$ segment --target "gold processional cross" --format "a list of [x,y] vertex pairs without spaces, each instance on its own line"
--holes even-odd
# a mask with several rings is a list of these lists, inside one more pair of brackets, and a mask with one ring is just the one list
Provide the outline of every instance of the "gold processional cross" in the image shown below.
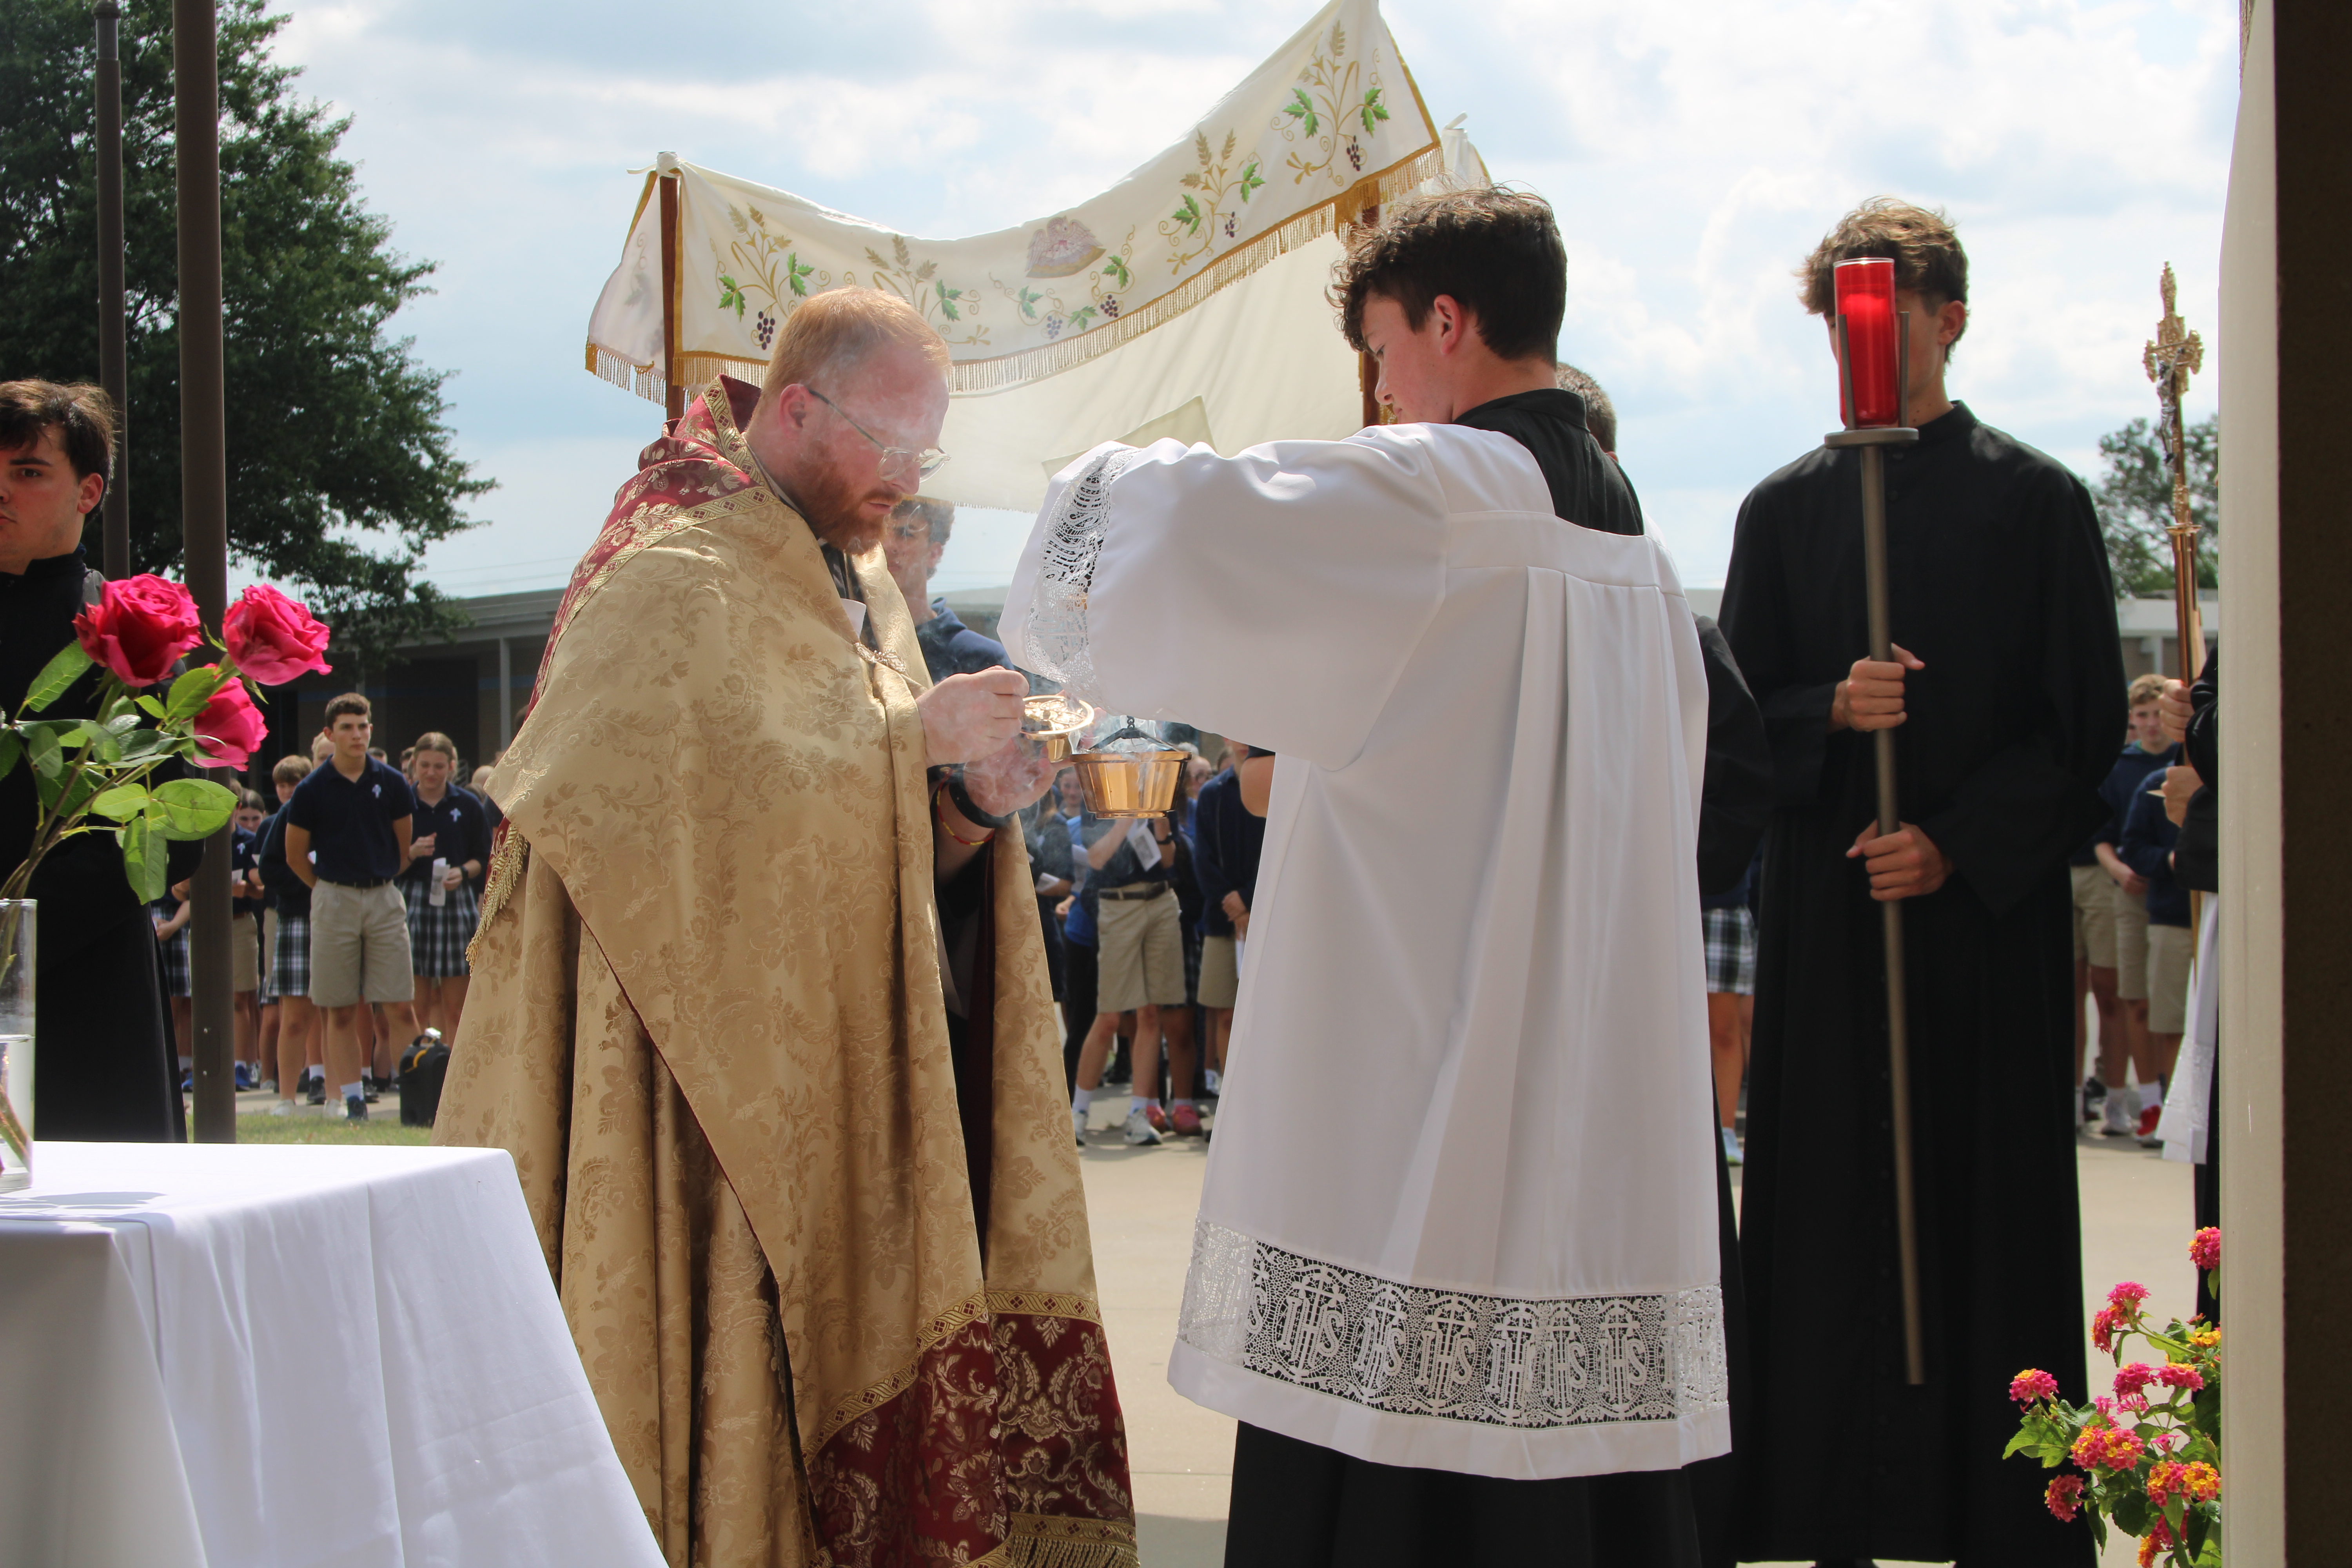
[[2201,672],[2204,652],[2198,593],[2196,525],[2192,518],[2188,479],[2182,404],[2191,374],[2201,371],[2203,349],[2200,334],[2189,330],[2178,313],[2175,273],[2168,262],[2159,284],[2165,310],[2155,339],[2145,345],[2143,362],[2148,378],[2157,385],[2160,406],[2159,427],[2171,476],[2172,522],[2167,530],[2174,555],[2177,632],[2182,679],[2193,682]]

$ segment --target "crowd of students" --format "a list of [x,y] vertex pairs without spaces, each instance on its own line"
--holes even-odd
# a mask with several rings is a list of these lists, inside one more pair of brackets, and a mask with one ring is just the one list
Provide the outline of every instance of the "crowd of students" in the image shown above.
[[[299,1101],[325,1106],[331,1089],[347,1120],[361,1121],[396,1077],[395,1042],[419,1048],[455,1045],[469,976],[467,961],[499,810],[488,795],[459,785],[464,771],[455,742],[437,731],[422,735],[395,766],[374,746],[370,702],[354,692],[331,699],[310,754],[282,757],[270,771],[277,808],[246,791],[233,829],[233,970],[236,1088],[277,1092],[271,1115],[294,1115]],[[152,910],[185,1089],[193,1068],[187,929],[189,884],[178,883]]]

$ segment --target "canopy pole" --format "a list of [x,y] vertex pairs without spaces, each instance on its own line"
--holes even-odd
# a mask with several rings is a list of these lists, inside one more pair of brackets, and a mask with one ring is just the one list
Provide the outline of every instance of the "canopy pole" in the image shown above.
[[[214,0],[174,0],[173,26],[184,541],[184,577],[205,625],[218,627],[226,608],[226,499],[216,13]],[[193,880],[190,947],[194,1073],[194,1141],[236,1142],[230,876],[231,827],[226,825],[205,843],[202,863]]]
[[121,7],[117,0],[100,0],[95,8],[98,58],[96,66],[100,361],[100,381],[114,408],[115,434],[111,462],[100,510],[103,575],[118,582],[131,574],[128,509],[128,397],[121,128],[121,79],[119,43]]
[[680,377],[680,357],[677,349],[678,309],[677,258],[679,241],[679,215],[676,153],[665,152],[659,154],[657,180],[660,206],[660,238],[665,403],[667,419],[675,423],[684,413],[684,390]]

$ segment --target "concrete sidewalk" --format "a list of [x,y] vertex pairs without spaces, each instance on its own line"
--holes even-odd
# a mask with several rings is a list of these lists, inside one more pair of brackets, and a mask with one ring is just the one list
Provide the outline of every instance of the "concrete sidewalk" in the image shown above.
[[[1234,1422],[1180,1397],[1166,1383],[1166,1359],[1174,1333],[1208,1149],[1198,1140],[1171,1140],[1160,1146],[1130,1150],[1117,1141],[1128,1101],[1106,1095],[1092,1111],[1096,1141],[1082,1157],[1099,1291],[1129,1438],[1143,1568],[1213,1568],[1222,1563]],[[2084,1221],[2084,1323],[2115,1282],[2133,1279],[2149,1287],[2155,1314],[2187,1313],[2193,1307],[2194,1276],[2185,1250],[2192,1231],[2189,1166],[2167,1163],[2129,1140],[2080,1139],[2077,1164]],[[2116,1534],[2102,1560],[2102,1568],[2126,1568],[2134,1562],[2135,1542]],[[2093,1350],[2091,1378],[2103,1388],[2113,1363]],[[2021,1258],[2015,1267],[2030,1272],[2035,1260]]]

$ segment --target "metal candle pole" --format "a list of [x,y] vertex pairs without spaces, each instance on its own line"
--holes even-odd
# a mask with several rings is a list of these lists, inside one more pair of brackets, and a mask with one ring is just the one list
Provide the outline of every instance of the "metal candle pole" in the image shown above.
[[[1885,453],[1889,447],[1916,444],[1919,433],[1905,420],[1907,383],[1907,313],[1892,310],[1892,264],[1887,262],[1885,296],[1893,330],[1895,362],[1891,410],[1863,405],[1857,397],[1851,319],[1843,308],[1836,316],[1843,428],[1824,437],[1828,448],[1857,447],[1860,455],[1866,611],[1872,659],[1893,662],[1887,574]],[[1906,1382],[1915,1386],[1926,1382],[1911,1123],[1905,951],[1901,900],[1882,903],[1894,1180]],[[1874,732],[1879,835],[1892,835],[1900,829],[1895,731],[1885,727]]]

